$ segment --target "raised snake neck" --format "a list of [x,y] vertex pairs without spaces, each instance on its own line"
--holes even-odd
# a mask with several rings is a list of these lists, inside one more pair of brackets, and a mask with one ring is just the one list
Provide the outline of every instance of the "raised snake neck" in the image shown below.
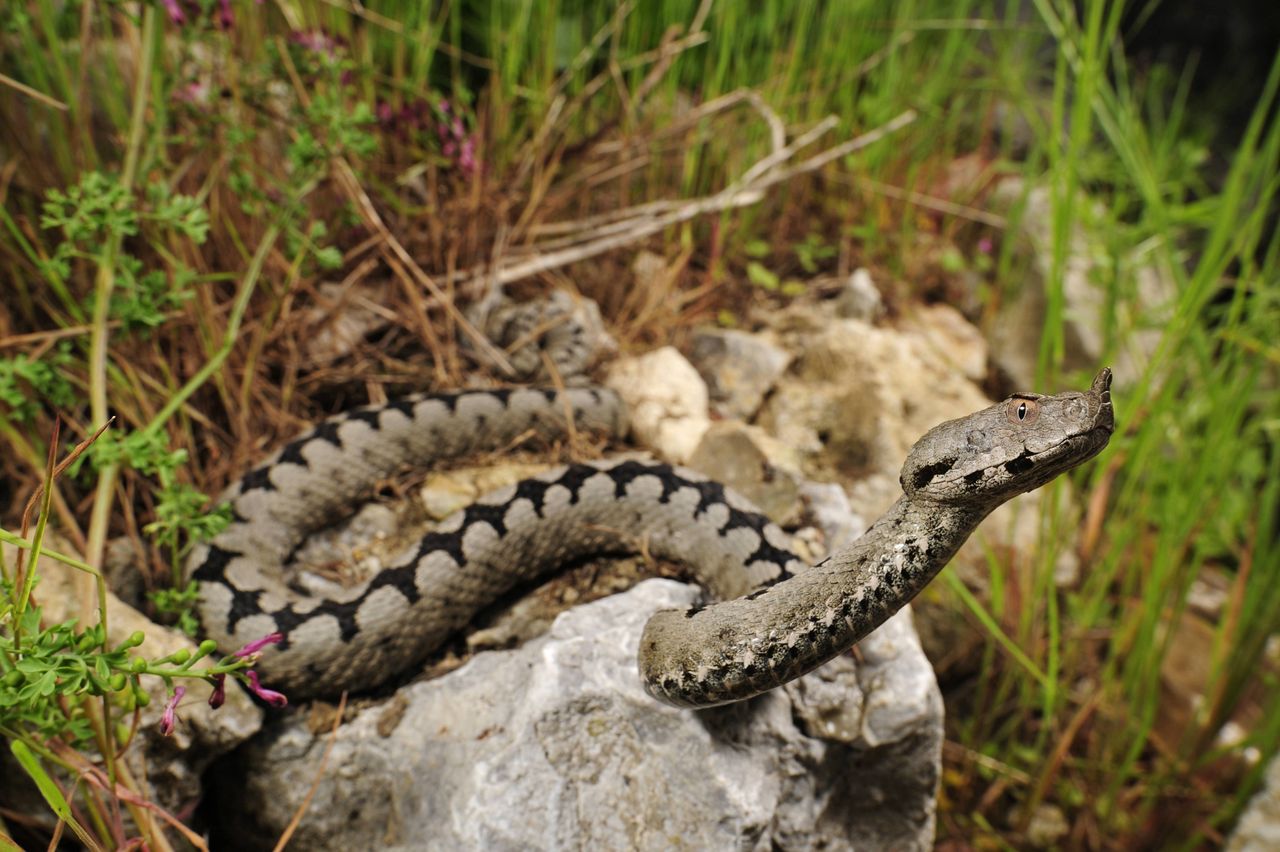
[[187,566],[199,585],[201,620],[210,637],[227,651],[276,631],[285,641],[265,650],[258,667],[264,682],[297,698],[369,688],[414,665],[501,595],[580,557],[633,550],[640,540],[653,556],[685,562],[718,603],[697,610],[657,612],[647,624],[640,643],[639,667],[649,694],[677,706],[710,706],[750,697],[799,676],[847,649],[914,597],[995,507],[1098,454],[1113,432],[1109,370],[1101,371],[1088,392],[1042,396],[1025,393],[929,431],[911,450],[902,473],[903,496],[859,540],[809,569],[787,548],[788,536],[725,487],[681,467],[631,460],[562,466],[491,494],[455,514],[372,579],[337,598],[314,597],[284,584],[280,570],[307,535],[342,514],[379,481],[398,470],[507,446],[525,433],[562,434],[570,414],[576,427],[623,435],[626,421],[617,396],[600,389],[480,391],[421,396],[332,417],[288,444],[227,492],[234,520],[226,530],[194,551]]

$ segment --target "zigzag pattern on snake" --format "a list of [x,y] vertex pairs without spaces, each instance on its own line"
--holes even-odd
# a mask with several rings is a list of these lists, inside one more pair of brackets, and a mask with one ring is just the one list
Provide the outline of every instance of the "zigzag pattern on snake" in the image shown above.
[[626,416],[615,394],[601,389],[473,391],[420,396],[338,415],[288,444],[227,492],[234,522],[210,542],[196,548],[187,564],[199,586],[201,620],[210,637],[229,650],[277,630],[286,638],[265,652],[258,666],[265,683],[298,697],[369,688],[416,664],[502,594],[583,556],[632,551],[641,539],[651,555],[687,563],[717,603],[703,609],[655,614],[640,641],[639,668],[651,695],[678,706],[709,706],[750,697],[811,670],[846,649],[908,602],[941,569],[981,520],[1002,503],[1099,453],[1113,430],[1109,371],[1103,370],[1088,391],[1046,396],[1023,394],[932,430],[914,446],[902,471],[903,496],[856,543],[809,569],[788,549],[788,536],[730,490],[687,469],[631,459],[562,466],[489,495],[445,521],[370,581],[333,598],[314,597],[284,584],[280,570],[308,534],[350,510],[375,484],[396,471],[508,446],[530,430],[548,436],[564,434],[571,416],[575,429],[625,434]]

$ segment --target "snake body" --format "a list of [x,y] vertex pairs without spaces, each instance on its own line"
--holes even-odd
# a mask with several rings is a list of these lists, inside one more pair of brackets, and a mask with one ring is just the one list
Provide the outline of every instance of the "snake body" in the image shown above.
[[847,649],[909,601],[941,569],[987,513],[1016,494],[1033,489],[1098,453],[1111,435],[1110,371],[1101,372],[1088,392],[1045,396],[1026,393],[931,430],[912,449],[902,471],[903,496],[858,541],[808,569],[788,548],[788,536],[726,487],[687,469],[655,462],[628,460],[562,466],[494,493],[452,516],[369,581],[336,597],[316,597],[285,584],[280,570],[307,535],[353,508],[352,502],[394,471],[505,447],[530,431],[556,436],[572,427],[622,435],[627,427],[623,407],[613,392],[599,389],[478,391],[418,396],[381,406],[356,409],[320,423],[242,478],[225,496],[234,518],[225,531],[193,551],[187,565],[199,588],[201,620],[210,637],[228,651],[277,631],[284,641],[264,650],[258,666],[263,682],[296,698],[369,688],[416,664],[498,597],[579,557],[637,550],[688,564],[717,603],[705,608],[657,613],[647,624],[640,643],[639,667],[649,694],[676,706],[709,706],[747,698],[799,676]]

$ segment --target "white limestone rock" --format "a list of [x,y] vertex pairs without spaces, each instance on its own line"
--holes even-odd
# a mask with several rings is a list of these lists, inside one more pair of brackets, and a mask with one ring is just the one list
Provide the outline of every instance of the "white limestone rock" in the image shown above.
[[641,443],[653,449],[669,461],[685,464],[710,425],[707,386],[695,368],[673,347],[668,346],[636,357],[620,359],[611,366],[605,384],[619,395],[627,405],[633,435]]
[[494,850],[569,848],[646,849],[779,849],[928,848],[932,842],[942,732],[940,695],[904,613],[862,642],[863,665],[843,656],[797,684],[741,704],[699,712],[666,707],[643,693],[634,660],[643,623],[657,609],[688,606],[697,597],[694,588],[666,580],[650,580],[628,592],[576,608],[558,617],[548,635],[515,650],[482,653],[441,679],[404,686],[393,700],[362,708],[338,730],[325,771],[319,768],[329,734],[313,732],[303,714],[284,715],[245,751],[238,774],[220,779],[217,812],[239,814],[255,823],[250,837],[276,838],[317,778],[318,788],[293,841],[300,849],[360,848]]

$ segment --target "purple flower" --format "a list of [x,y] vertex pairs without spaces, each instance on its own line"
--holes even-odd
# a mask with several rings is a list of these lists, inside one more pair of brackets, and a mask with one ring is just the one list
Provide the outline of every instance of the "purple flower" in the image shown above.
[[266,646],[276,644],[283,640],[283,634],[277,632],[273,632],[257,640],[250,642],[236,652],[233,656],[242,659],[259,652]]
[[186,22],[186,15],[179,4],[178,0],[161,0],[162,3],[169,16],[172,23],[180,26]]
[[251,692],[259,698],[274,707],[280,708],[287,705],[287,697],[281,693],[271,690],[265,688],[260,685],[257,671],[250,670],[245,673],[249,686]]
[[474,137],[469,136],[463,142],[458,157],[458,164],[465,174],[470,175],[475,173],[478,165],[475,156],[475,144]]
[[224,30],[229,30],[233,27],[234,21],[234,16],[231,7],[231,0],[220,0],[216,21],[217,25]]
[[468,134],[461,116],[451,114],[448,101],[441,101],[438,106],[441,113],[447,120],[438,121],[436,131],[441,144],[441,154],[454,161],[464,174],[471,175],[476,171],[478,165],[475,154],[475,137]]
[[323,55],[328,58],[334,58],[343,42],[321,29],[312,29],[310,30],[296,31],[290,34],[290,41],[308,51]]
[[173,95],[174,100],[180,103],[199,105],[206,104],[210,99],[210,89],[207,83],[200,81],[192,81],[175,89]]
[[176,720],[176,709],[179,702],[185,694],[186,688],[182,686],[176,686],[164,709],[160,725],[160,730],[162,735],[167,736],[171,735],[174,729]]
[[213,676],[214,689],[209,699],[210,708],[217,709],[222,706],[225,701],[226,695],[226,689],[225,684],[226,678],[226,674],[218,674]]
[[977,247],[980,252],[984,254],[990,254],[993,249],[993,240],[989,237],[984,237],[979,240]]

